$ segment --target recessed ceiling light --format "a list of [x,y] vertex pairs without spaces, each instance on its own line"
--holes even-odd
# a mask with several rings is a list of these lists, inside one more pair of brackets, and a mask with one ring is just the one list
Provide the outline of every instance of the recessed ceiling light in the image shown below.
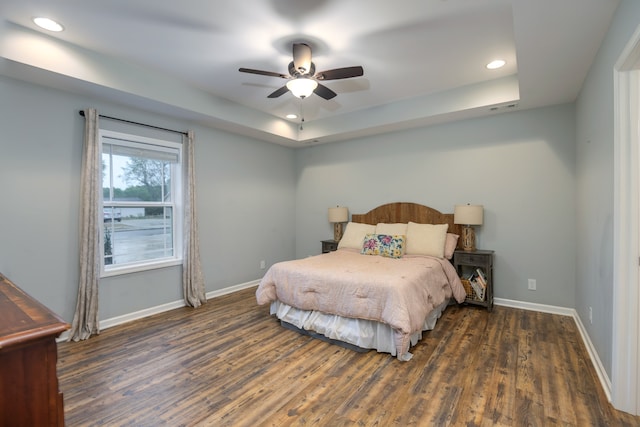
[[506,61],[499,59],[492,61],[486,65],[486,68],[491,69],[497,69],[503,67],[506,63]]
[[59,23],[49,18],[41,17],[33,18],[33,22],[40,27],[47,30],[57,32],[63,31],[64,27]]
[[295,114],[287,114],[286,117],[288,119],[296,119],[298,116]]

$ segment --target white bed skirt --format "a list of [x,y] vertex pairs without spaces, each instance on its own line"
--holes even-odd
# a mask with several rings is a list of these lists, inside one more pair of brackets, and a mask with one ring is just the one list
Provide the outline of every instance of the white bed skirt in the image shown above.
[[[379,352],[389,353],[403,361],[409,361],[413,355],[407,351],[403,354],[397,354],[394,336],[395,330],[386,324],[370,320],[347,318],[315,311],[308,311],[295,308],[279,301],[273,301],[270,307],[270,313],[282,321],[289,323],[300,329],[316,332],[330,339],[345,342],[364,349],[375,349]],[[428,314],[423,325],[423,331],[432,330],[448,304],[447,300]],[[422,331],[418,331],[411,335],[410,340],[412,347],[422,338]]]

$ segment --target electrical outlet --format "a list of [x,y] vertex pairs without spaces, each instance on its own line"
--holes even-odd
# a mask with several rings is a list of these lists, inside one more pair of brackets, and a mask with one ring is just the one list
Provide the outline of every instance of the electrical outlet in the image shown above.
[[592,307],[589,307],[589,318],[590,324],[593,324],[593,316]]
[[528,279],[528,290],[536,290],[536,280],[534,279]]
[[265,269],[266,267],[266,265],[265,260],[261,260],[260,263],[260,269]]

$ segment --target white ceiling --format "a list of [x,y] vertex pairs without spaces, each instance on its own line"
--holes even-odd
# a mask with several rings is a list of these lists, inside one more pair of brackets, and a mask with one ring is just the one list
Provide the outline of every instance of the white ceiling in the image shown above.
[[[217,2],[206,0],[119,0],[99,1],[1,0],[0,11],[0,74],[103,97],[120,103],[172,115],[267,141],[294,147],[340,140],[422,125],[574,101],[615,11],[619,0],[339,0],[252,0]],[[240,66],[286,74],[293,42],[310,43],[317,71],[361,65],[365,76],[323,83],[339,95],[330,101],[314,95],[301,101],[289,93],[272,100],[266,96],[287,82],[283,79],[237,72]],[[38,15],[57,19],[66,29],[59,34],[37,28],[30,20]],[[507,61],[505,68],[491,71],[484,66],[497,57]],[[300,119],[288,120],[285,114],[302,112],[306,123],[300,130]]]

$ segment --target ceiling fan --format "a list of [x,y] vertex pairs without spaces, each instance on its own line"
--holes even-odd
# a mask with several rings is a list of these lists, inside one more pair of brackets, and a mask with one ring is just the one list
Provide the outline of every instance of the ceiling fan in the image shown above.
[[334,98],[337,94],[332,90],[318,82],[321,81],[343,79],[362,76],[364,72],[362,67],[358,66],[339,68],[315,73],[315,64],[311,61],[312,55],[310,46],[305,43],[293,43],[293,60],[288,67],[289,75],[274,72],[244,68],[239,68],[240,72],[262,75],[281,78],[289,80],[286,84],[269,95],[268,98],[277,98],[290,90],[296,97],[303,98],[308,97],[313,93],[327,100]]

